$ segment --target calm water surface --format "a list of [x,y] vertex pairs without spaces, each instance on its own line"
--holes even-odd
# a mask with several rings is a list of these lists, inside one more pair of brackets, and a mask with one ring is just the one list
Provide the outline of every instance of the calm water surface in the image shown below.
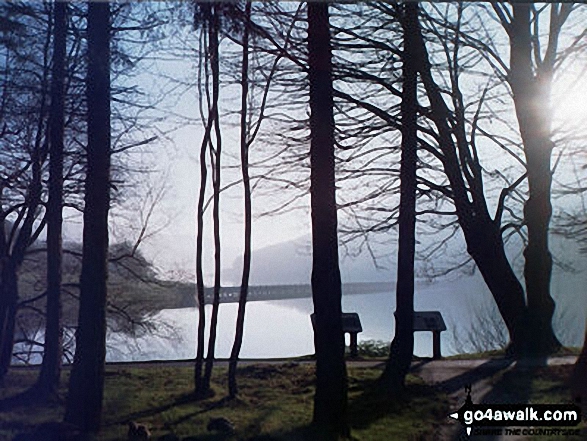
[[[247,306],[244,341],[241,353],[242,358],[261,358],[290,357],[314,353],[312,328],[309,316],[313,310],[311,298],[248,302]],[[455,341],[455,336],[462,338],[478,326],[480,318],[497,315],[487,288],[475,278],[464,278],[456,281],[423,285],[416,287],[415,310],[440,310],[449,329],[442,333],[442,355],[450,355],[463,351],[463,345]],[[151,335],[136,339],[114,334],[108,337],[108,361],[195,358],[197,326],[197,308],[186,308],[161,311],[155,318],[159,335]],[[395,299],[393,293],[343,295],[343,311],[359,313],[364,331],[359,334],[359,342],[367,340],[380,340],[388,342],[393,338]],[[234,326],[238,305],[234,303],[220,304],[216,353],[218,357],[229,357],[234,337]],[[559,306],[559,318],[564,318],[566,324],[570,318],[575,325],[559,330],[559,336],[565,344],[581,345],[584,326],[585,295],[573,300],[583,306],[577,309]],[[415,337],[415,354],[421,356],[432,356],[432,337],[430,332],[416,332]],[[206,313],[209,318],[211,307],[207,305]],[[582,311],[575,317],[573,309]]]

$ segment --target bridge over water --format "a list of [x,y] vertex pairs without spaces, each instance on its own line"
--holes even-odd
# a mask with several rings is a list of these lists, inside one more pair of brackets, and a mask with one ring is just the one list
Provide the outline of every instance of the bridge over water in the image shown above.
[[[247,301],[260,301],[290,299],[311,297],[311,285],[307,284],[300,284],[296,285],[253,285],[249,287]],[[394,289],[392,283],[370,282],[363,283],[346,283],[342,285],[343,295],[364,294],[368,294],[386,292],[392,292]],[[220,292],[220,303],[238,302],[240,294],[240,286],[234,286],[230,287],[221,287]],[[205,290],[205,304],[211,304],[213,299],[213,288],[207,287]]]

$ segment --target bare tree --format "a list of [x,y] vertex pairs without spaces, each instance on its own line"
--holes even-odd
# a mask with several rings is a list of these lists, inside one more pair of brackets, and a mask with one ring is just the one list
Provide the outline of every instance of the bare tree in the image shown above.
[[[18,277],[27,249],[36,239],[44,228],[46,220],[42,209],[43,167],[47,154],[46,140],[49,86],[49,72],[51,31],[39,17],[45,10],[41,12],[32,7],[16,8],[13,12],[14,4],[1,5],[7,9],[8,15],[15,17],[15,33],[3,41],[5,61],[3,68],[5,78],[0,106],[0,117],[2,121],[1,140],[2,173],[0,184],[1,211],[0,216],[0,381],[5,377],[11,363],[19,298]],[[26,44],[22,42],[23,37],[28,39]]]
[[[220,218],[221,168],[222,136],[220,126],[218,103],[220,88],[220,73],[219,50],[220,19],[222,7],[219,3],[210,3],[197,6],[195,18],[197,23],[202,23],[205,31],[200,34],[205,42],[203,46],[206,53],[204,66],[205,72],[205,95],[210,105],[208,111],[207,120],[204,137],[200,150],[200,169],[201,173],[200,192],[197,211],[198,234],[196,247],[197,257],[196,267],[198,304],[199,312],[198,338],[195,369],[195,397],[207,396],[211,390],[210,385],[215,355],[215,349],[220,298],[221,265]],[[214,281],[212,311],[210,321],[210,330],[204,370],[202,375],[204,345],[205,315],[204,310],[205,301],[202,266],[203,224],[205,207],[205,188],[207,177],[206,153],[209,153],[212,170],[212,184],[214,247],[215,252],[214,261]],[[208,86],[211,80],[211,92]],[[207,76],[210,69],[210,80]]]
[[549,227],[552,214],[551,193],[552,179],[551,158],[554,145],[551,139],[550,91],[562,27],[573,9],[573,4],[550,5],[550,21],[547,47],[545,53],[541,54],[538,31],[539,14],[533,4],[513,4],[511,13],[502,4],[494,4],[494,8],[510,39],[510,68],[508,80],[512,90],[521,137],[524,145],[529,193],[524,208],[524,220],[528,235],[528,242],[524,252],[525,260],[524,275],[526,287],[528,313],[527,324],[532,336],[529,340],[529,352],[537,354],[551,353],[561,346],[551,327],[555,304],[550,294],[550,286],[552,270],[552,258],[548,243]]

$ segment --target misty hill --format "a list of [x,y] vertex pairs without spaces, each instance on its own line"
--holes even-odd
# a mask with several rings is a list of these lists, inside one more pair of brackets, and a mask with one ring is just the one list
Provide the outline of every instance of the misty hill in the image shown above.
[[[310,236],[306,235],[293,240],[257,249],[252,251],[251,272],[250,281],[251,285],[309,284],[311,275],[311,241]],[[343,283],[377,282],[390,283],[395,279],[395,269],[391,265],[391,260],[387,258],[380,259],[378,263],[382,268],[376,267],[371,257],[366,253],[361,253],[356,256],[346,256],[341,251],[340,256],[341,279]],[[223,278],[229,285],[238,285],[241,279],[242,263],[241,259],[237,257],[233,262],[232,266],[223,270]]]
[[[110,246],[109,276],[107,281],[108,291],[108,322],[111,329],[124,332],[139,332],[149,326],[148,318],[163,309],[171,307],[184,307],[189,305],[193,298],[193,290],[176,282],[165,281],[158,279],[156,272],[151,263],[137,250],[133,251],[133,247],[126,242]],[[23,330],[33,332],[38,329],[43,329],[45,304],[44,292],[46,284],[46,245],[42,242],[29,250],[19,274],[19,289],[21,306],[17,319]],[[79,279],[81,271],[81,244],[73,242],[64,243],[62,300],[63,306],[63,323],[66,328],[73,328],[77,323],[79,291]]]

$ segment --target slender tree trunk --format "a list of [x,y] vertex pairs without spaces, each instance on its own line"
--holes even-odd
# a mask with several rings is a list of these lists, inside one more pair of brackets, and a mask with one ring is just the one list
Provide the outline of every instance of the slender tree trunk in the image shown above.
[[552,321],[555,305],[550,293],[552,266],[552,259],[548,243],[549,226],[552,213],[551,196],[552,173],[550,164],[553,144],[550,138],[551,124],[549,97],[552,72],[546,61],[537,74],[533,73],[532,53],[533,49],[531,27],[530,4],[515,3],[513,7],[513,18],[510,36],[510,84],[512,88],[517,117],[526,157],[529,192],[529,197],[524,206],[524,217],[528,234],[528,242],[524,252],[525,261],[524,274],[526,286],[529,334],[533,337],[528,341],[530,354],[538,355],[550,353],[558,349],[561,345],[552,328]]
[[47,208],[47,306],[44,353],[42,366],[39,378],[38,385],[45,394],[56,395],[59,384],[62,362],[62,336],[61,313],[62,247],[63,168],[64,107],[64,79],[67,21],[66,15],[67,2],[57,1],[54,5],[54,41],[51,94],[50,132],[49,197]]
[[238,392],[236,374],[238,359],[243,342],[245,313],[248,291],[251,260],[251,239],[252,221],[251,192],[248,166],[249,148],[247,137],[247,109],[248,87],[249,57],[249,25],[251,13],[251,2],[247,2],[245,8],[241,80],[241,113],[240,130],[241,166],[244,196],[244,220],[245,228],[244,237],[243,268],[235,335],[235,339],[231,353],[229,367],[228,380],[230,397],[236,397]]
[[110,161],[111,147],[110,104],[110,3],[88,3],[88,62],[87,85],[88,136],[82,260],[82,269],[80,281],[80,302],[75,354],[72,368],[66,407],[65,421],[75,425],[85,432],[98,432],[100,427],[104,381],[106,322],[108,231],[108,214],[110,202]]
[[[197,344],[194,377],[195,389],[195,393],[196,397],[204,397],[208,392],[204,387],[202,371],[203,369],[205,345],[205,327],[206,323],[205,304],[205,292],[203,272],[203,239],[204,217],[204,208],[206,192],[207,178],[207,168],[206,161],[207,149],[209,145],[213,121],[212,116],[212,110],[208,116],[208,121],[205,130],[204,137],[201,144],[199,157],[200,165],[200,181],[199,196],[197,210],[197,227],[196,250],[196,277],[198,309],[198,323]],[[204,3],[199,7],[207,9],[205,15],[209,16],[210,4]],[[204,63],[208,63],[208,57],[206,54]],[[205,81],[208,81],[207,76]]]
[[417,47],[416,35],[419,27],[417,2],[408,2],[403,5],[402,25],[404,37],[403,64],[403,85],[401,110],[402,120],[402,150],[400,176],[400,200],[398,258],[396,294],[395,333],[390,350],[389,358],[382,376],[383,383],[388,393],[393,393],[404,388],[406,376],[410,368],[414,345],[413,325],[414,309],[414,268],[415,246],[416,202],[417,142],[417,68],[416,59],[413,54]]
[[215,274],[212,309],[210,324],[210,331],[203,383],[203,390],[210,390],[211,379],[215,356],[215,347],[217,332],[217,325],[219,309],[221,274],[220,214],[219,212],[221,183],[221,155],[222,149],[221,134],[218,110],[219,88],[219,12],[218,4],[213,4],[210,19],[210,58],[212,77],[213,112],[210,116],[214,123],[216,143],[216,149],[211,148],[213,167],[212,181],[213,185],[213,213],[215,261]]
[[[203,390],[203,378],[202,373],[205,345],[205,325],[206,321],[205,308],[205,290],[203,278],[203,239],[204,209],[207,175],[206,157],[208,141],[206,135],[200,148],[200,186],[197,213],[196,263],[196,276],[197,292],[198,314],[198,323],[197,344],[194,376],[195,384],[195,392],[196,396],[202,396],[207,392]],[[208,126],[206,132],[209,138],[210,126]]]
[[314,340],[316,355],[316,389],[314,401],[313,424],[326,432],[327,436],[335,439],[340,435],[347,436],[349,432],[347,417],[347,377],[344,356],[345,343],[342,330],[341,283],[338,260],[337,211],[335,190],[333,93],[328,3],[308,2],[308,37],[310,104],[310,119],[311,205],[313,261],[311,281],[315,318]]

